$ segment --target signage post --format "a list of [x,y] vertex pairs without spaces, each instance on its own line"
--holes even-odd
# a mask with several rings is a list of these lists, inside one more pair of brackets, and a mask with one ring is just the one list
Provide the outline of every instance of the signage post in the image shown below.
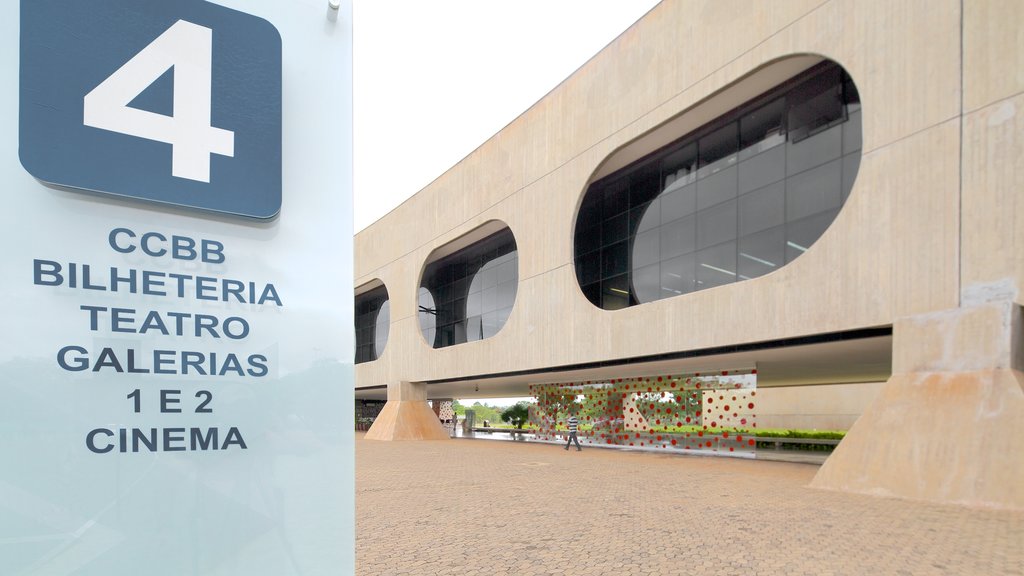
[[352,3],[302,0],[23,0],[0,25],[0,164],[6,205],[0,212],[0,294],[4,303],[0,368],[0,572],[16,575],[225,575],[352,574],[354,567],[351,71]]

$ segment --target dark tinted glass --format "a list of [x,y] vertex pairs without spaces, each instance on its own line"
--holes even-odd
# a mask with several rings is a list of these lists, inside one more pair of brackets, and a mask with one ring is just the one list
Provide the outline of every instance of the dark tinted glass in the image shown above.
[[786,132],[783,125],[785,109],[785,98],[779,98],[741,117],[740,122],[740,148],[745,151],[747,156],[752,156],[785,141]]
[[785,227],[779,226],[740,238],[737,263],[739,279],[743,280],[753,278],[767,274],[783,266],[786,262]]
[[[510,315],[515,299],[518,283],[518,265],[516,243],[508,228],[428,265],[424,272],[419,298],[419,320],[424,339],[435,348],[439,348],[490,337],[497,333]],[[598,276],[601,253],[599,249],[582,258],[598,267],[587,275]],[[585,204],[591,210],[599,210],[604,202]],[[577,246],[589,236],[577,233]]]
[[387,339],[387,330],[390,323],[389,310],[384,311],[388,321],[381,319],[381,309],[388,301],[388,294],[386,288],[382,286],[355,296],[355,314],[354,312],[356,343],[355,363],[369,362],[377,359],[382,352]]
[[697,209],[702,210],[728,200],[734,199],[737,194],[737,169],[734,165],[723,169],[702,179],[697,182]]
[[[732,157],[738,150],[738,123],[733,122],[712,132],[700,139],[698,143],[699,151],[699,166],[702,168],[715,165],[720,168],[724,166],[721,161],[736,161]],[[698,174],[698,179],[704,175]]]
[[696,176],[698,159],[697,144],[693,142],[667,154],[661,163],[661,178],[663,187],[662,194],[666,194],[680,187],[695,182]]
[[840,68],[835,67],[815,75],[796,87],[787,95],[788,105],[788,130],[790,140],[795,142],[826,129],[844,120],[846,115],[843,99],[843,82]]
[[597,306],[611,310],[769,274],[806,251],[824,232],[851,192],[861,156],[861,108],[855,86],[838,65],[827,63],[818,66],[710,124],[590,186],[581,204],[575,233],[576,274],[585,296]]

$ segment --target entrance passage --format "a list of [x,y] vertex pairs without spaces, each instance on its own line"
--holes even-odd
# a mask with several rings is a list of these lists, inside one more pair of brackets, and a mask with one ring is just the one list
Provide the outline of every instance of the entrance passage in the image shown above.
[[714,372],[622,378],[606,380],[533,385],[529,388],[536,401],[530,408],[530,423],[537,428],[536,439],[542,441],[565,441],[567,437],[567,420],[574,413],[579,420],[579,440],[584,444],[635,449],[672,450],[730,456],[753,457],[756,450],[756,440],[752,433],[756,428],[756,370],[745,369]]

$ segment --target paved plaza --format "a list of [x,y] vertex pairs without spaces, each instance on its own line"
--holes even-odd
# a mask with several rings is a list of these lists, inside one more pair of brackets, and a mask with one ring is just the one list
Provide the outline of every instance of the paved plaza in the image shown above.
[[1019,575],[1024,573],[1024,513],[969,508],[807,489],[818,467],[805,464],[589,449],[567,452],[553,445],[459,439],[446,441],[396,442],[366,441],[357,433],[357,572],[358,576],[441,575],[809,575]]

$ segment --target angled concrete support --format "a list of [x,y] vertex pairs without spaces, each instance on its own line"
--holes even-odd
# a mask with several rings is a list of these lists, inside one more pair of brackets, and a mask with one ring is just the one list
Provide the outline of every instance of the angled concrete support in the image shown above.
[[1001,301],[902,319],[894,324],[893,374],[873,404],[860,417],[811,483],[812,487],[943,502],[1024,510],[1024,387],[1024,312],[1011,301]]
[[428,404],[426,385],[422,383],[400,382],[388,384],[388,400],[364,438],[371,440],[446,440],[450,438],[448,431],[442,426],[437,416]]

